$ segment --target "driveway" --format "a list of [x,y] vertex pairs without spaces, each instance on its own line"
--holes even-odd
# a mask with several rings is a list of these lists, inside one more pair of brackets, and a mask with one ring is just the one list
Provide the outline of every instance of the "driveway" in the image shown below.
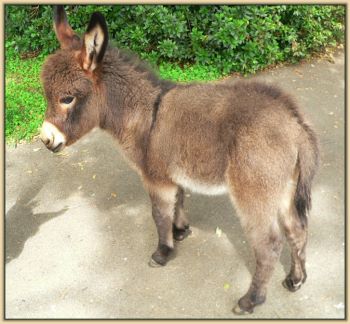
[[[185,206],[193,231],[190,237],[176,245],[176,257],[164,268],[149,268],[148,261],[157,244],[156,229],[152,219],[150,202],[137,175],[126,164],[111,137],[97,129],[74,145],[55,155],[45,149],[40,141],[6,147],[6,206],[6,245],[5,292],[6,319],[51,318],[232,318],[242,318],[231,313],[232,307],[248,288],[255,265],[253,255],[247,243],[228,196],[205,197],[187,192]],[[344,110],[345,94],[344,71],[344,52],[337,52],[332,63],[322,59],[298,65],[281,67],[262,72],[252,78],[276,83],[295,97],[319,135],[321,146],[321,164],[313,188],[313,207],[309,222],[310,231],[307,253],[308,280],[299,292],[291,293],[280,285],[290,267],[289,250],[285,247],[270,284],[266,303],[246,318],[345,318],[344,259],[345,241],[344,180]]]

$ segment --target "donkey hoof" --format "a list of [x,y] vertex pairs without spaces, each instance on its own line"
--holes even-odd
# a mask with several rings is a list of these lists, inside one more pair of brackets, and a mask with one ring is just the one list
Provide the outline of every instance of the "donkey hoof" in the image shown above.
[[303,282],[302,280],[296,283],[292,280],[292,278],[288,276],[282,283],[283,286],[287,289],[292,292],[295,292],[300,289]]
[[190,226],[187,226],[183,229],[177,229],[174,225],[173,231],[174,239],[177,241],[181,241],[188,237],[188,236],[192,234],[192,232],[189,227]]
[[249,309],[250,310],[245,310],[240,307],[238,303],[232,310],[234,314],[239,315],[248,315],[253,313],[253,308]]
[[161,264],[157,262],[152,258],[151,258],[148,264],[149,264],[149,266],[153,268],[157,268],[165,266],[165,264]]

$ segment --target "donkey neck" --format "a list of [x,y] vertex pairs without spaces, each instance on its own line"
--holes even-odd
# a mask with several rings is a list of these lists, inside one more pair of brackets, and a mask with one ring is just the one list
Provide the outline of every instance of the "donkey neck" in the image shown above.
[[143,163],[147,149],[149,135],[154,124],[162,95],[176,85],[171,82],[159,79],[144,63],[131,55],[117,49],[109,49],[105,55],[102,73],[104,87],[106,90],[106,102],[105,109],[102,110],[100,118],[100,127],[113,135],[118,141],[124,150],[128,158],[137,164]]

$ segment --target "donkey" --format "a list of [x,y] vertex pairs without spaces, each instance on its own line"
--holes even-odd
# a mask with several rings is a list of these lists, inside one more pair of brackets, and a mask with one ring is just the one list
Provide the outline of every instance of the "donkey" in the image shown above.
[[72,144],[94,128],[99,127],[112,135],[118,143],[131,166],[138,172],[151,199],[152,213],[158,232],[158,245],[150,260],[150,267],[165,266],[174,248],[174,240],[182,240],[191,233],[188,221],[184,213],[184,188],[197,192],[210,195],[228,193],[236,209],[240,222],[254,252],[256,263],[256,269],[249,289],[232,310],[237,314],[252,313],[255,306],[265,302],[268,282],[281,252],[284,233],[291,248],[291,270],[283,282],[284,287],[293,292],[299,289],[306,279],[305,260],[308,227],[307,215],[311,207],[311,184],[317,168],[319,154],[317,137],[302,115],[292,98],[276,87],[262,83],[241,81],[229,85],[221,83],[201,83],[179,84],[159,79],[156,74],[142,62],[128,53],[108,45],[108,31],[104,17],[99,13],[93,13],[86,31],[81,38],[70,28],[63,5],[54,8],[54,29],[61,48],[47,59],[43,66],[42,77],[43,86],[48,105],[41,132],[42,142],[53,152],[61,151],[64,147]]

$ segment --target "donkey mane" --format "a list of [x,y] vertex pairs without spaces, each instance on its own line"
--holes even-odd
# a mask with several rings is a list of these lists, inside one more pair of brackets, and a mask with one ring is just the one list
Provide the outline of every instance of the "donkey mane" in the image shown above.
[[175,85],[175,83],[171,81],[160,78],[158,71],[150,65],[149,61],[141,60],[138,54],[129,50],[130,49],[120,48],[116,46],[109,46],[107,52],[112,52],[117,56],[113,57],[122,64],[118,67],[122,70],[125,69],[125,72],[129,72],[130,67],[136,72],[144,74],[144,78],[151,82],[153,86],[158,87],[166,87],[170,85]]

